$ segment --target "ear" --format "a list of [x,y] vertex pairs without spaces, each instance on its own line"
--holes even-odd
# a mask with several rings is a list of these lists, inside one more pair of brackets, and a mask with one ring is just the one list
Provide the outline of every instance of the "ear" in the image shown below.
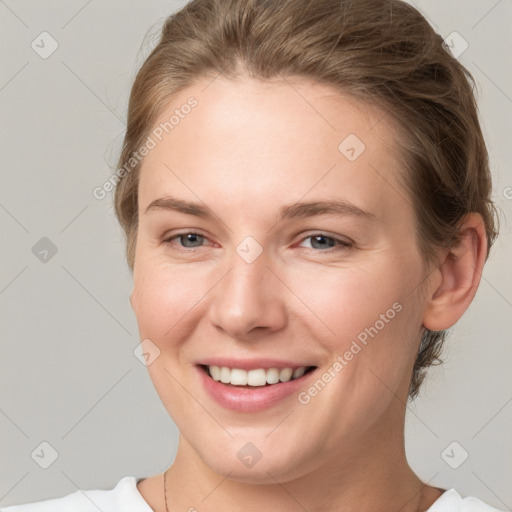
[[469,306],[474,297],[480,281],[481,275],[487,254],[487,240],[484,223],[480,214],[472,213],[465,216],[459,231],[459,240],[444,255],[438,266],[432,274],[434,286],[430,289],[422,324],[428,329],[434,331],[441,331],[447,329],[456,323]]

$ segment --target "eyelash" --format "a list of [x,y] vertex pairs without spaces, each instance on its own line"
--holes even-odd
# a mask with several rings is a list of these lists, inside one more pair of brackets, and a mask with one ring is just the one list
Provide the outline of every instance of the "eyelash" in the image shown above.
[[[308,239],[320,237],[335,241],[336,245],[325,250],[321,249],[316,249],[312,247],[306,249],[316,252],[329,253],[348,249],[352,247],[354,243],[331,236],[321,232],[317,232],[302,238],[299,243],[301,243]],[[206,240],[208,238],[198,232],[187,231],[186,232],[176,233],[162,241],[167,245],[173,245],[174,240],[187,235],[196,235]],[[204,246],[192,247],[177,246],[179,251],[190,252],[191,250],[199,248]]]

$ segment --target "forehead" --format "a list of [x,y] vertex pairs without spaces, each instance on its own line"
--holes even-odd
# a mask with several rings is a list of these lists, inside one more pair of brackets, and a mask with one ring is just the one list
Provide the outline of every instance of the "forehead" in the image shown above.
[[[330,86],[297,78],[263,81],[243,78],[233,81],[220,78],[201,81],[181,92],[162,112],[153,128],[152,135],[157,129],[160,140],[153,135],[156,144],[142,163],[139,192],[141,201],[146,204],[167,189],[179,189],[192,200],[191,192],[218,189],[227,197],[245,196],[257,200],[258,192],[273,193],[277,201],[281,198],[296,199],[309,190],[324,196],[338,190],[353,196],[361,195],[361,188],[374,189],[372,200],[385,193],[397,194],[382,185],[387,180],[396,189],[398,153],[395,147],[396,133],[384,110],[360,102]],[[193,109],[184,107],[192,96],[197,103]]]

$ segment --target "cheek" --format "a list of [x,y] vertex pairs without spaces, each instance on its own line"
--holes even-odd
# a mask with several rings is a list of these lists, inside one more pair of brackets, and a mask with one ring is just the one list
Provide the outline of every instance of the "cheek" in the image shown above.
[[192,266],[171,266],[152,256],[138,258],[134,272],[133,302],[141,340],[149,339],[159,348],[159,356],[146,368],[157,392],[171,417],[180,419],[179,424],[189,416],[184,412],[190,409],[190,397],[180,384],[182,378],[178,376],[182,370],[182,347],[197,325],[201,316],[201,299],[211,287],[202,276],[198,275],[197,269],[192,270]]
[[164,340],[168,343],[177,338],[184,325],[189,324],[190,319],[200,307],[201,300],[205,297],[211,287],[211,272],[207,269],[198,270],[198,266],[190,265],[170,265],[158,258],[140,256],[134,271],[134,284],[132,299],[139,327],[141,337],[153,339],[157,343]]
[[[302,271],[294,277],[290,274],[289,280],[296,285],[292,288],[310,311],[309,316],[313,313],[324,325],[335,339],[346,339],[355,337],[377,322],[380,328],[382,321],[395,318],[398,306],[392,307],[396,302],[402,302],[409,291],[408,283],[413,282],[405,275],[404,268],[399,271],[386,263],[376,261],[364,266],[358,265],[336,268],[325,268],[320,271]],[[380,320],[381,315],[385,315],[384,320]]]
[[348,363],[345,374],[348,379],[363,379],[361,390],[379,385],[375,373],[393,389],[398,386],[414,360],[421,331],[421,306],[418,296],[416,283],[419,278],[419,263],[411,258],[407,263],[398,264],[394,258],[376,260],[370,265],[325,269],[321,272],[310,273],[304,272],[296,280],[296,292],[311,311],[305,311],[301,319],[311,326],[314,322],[319,328],[314,330],[318,336],[317,342],[321,342],[328,350],[334,360],[339,356]]

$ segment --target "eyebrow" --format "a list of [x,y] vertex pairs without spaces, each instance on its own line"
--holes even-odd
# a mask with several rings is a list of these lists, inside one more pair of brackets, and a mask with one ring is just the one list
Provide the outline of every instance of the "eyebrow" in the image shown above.
[[[281,207],[279,213],[278,220],[297,218],[303,218],[318,215],[327,214],[350,215],[370,219],[374,219],[375,215],[347,201],[330,200],[326,201],[301,202]],[[145,214],[154,209],[162,209],[175,211],[204,218],[217,217],[210,208],[204,205],[175,198],[170,196],[160,198],[156,199],[149,204],[145,210]]]

